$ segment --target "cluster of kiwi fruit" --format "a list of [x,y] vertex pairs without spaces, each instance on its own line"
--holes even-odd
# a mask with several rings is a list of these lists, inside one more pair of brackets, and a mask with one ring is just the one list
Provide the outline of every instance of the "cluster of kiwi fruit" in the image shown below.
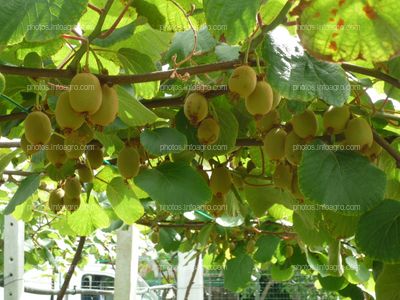
[[[311,142],[316,136],[318,132],[318,122],[317,117],[311,109],[307,109],[302,112],[294,115],[291,120],[284,125],[281,124],[280,116],[278,110],[272,110],[257,121],[257,128],[263,140],[263,148],[269,159],[275,162],[275,170],[273,174],[273,180],[275,185],[280,188],[289,190],[298,198],[303,198],[298,186],[297,167],[300,163],[302,156],[302,150],[303,146]],[[371,127],[364,118],[352,116],[349,106],[345,105],[341,107],[330,107],[324,113],[322,117],[322,122],[325,134],[329,136],[335,135],[342,135],[343,139],[337,143],[344,145],[350,145],[358,147],[361,153],[373,160],[378,156],[382,149],[373,139],[373,135]]]
[[273,91],[270,85],[264,79],[258,80],[256,72],[249,65],[243,65],[236,68],[233,72],[229,80],[228,85],[230,91],[245,99],[245,105],[248,112],[257,120],[261,119],[265,115],[277,107],[280,101],[280,97],[279,93]]
[[219,138],[220,132],[220,127],[218,121],[209,114],[209,107],[207,99],[203,94],[196,92],[189,94],[186,98],[184,102],[184,113],[189,122],[194,126],[197,127],[197,136],[198,140],[201,144],[208,145],[215,144]]
[[[93,139],[93,129],[100,130],[114,121],[117,115],[119,103],[116,90],[106,84],[102,85],[95,75],[84,72],[76,75],[72,78],[69,91],[64,91],[59,95],[54,112],[37,108],[28,114],[24,122],[25,133],[21,138],[21,148],[29,157],[40,149],[44,149],[47,161],[57,168],[61,168],[67,161],[72,160],[76,162],[76,170],[79,175],[80,181],[75,177],[74,182],[89,182],[93,181],[93,170],[99,168],[103,163],[103,147],[101,143]],[[79,198],[76,194],[69,192],[70,180],[65,181],[65,196],[59,188],[51,193],[49,201],[50,208],[57,212],[61,210],[54,208],[62,206],[60,200],[71,211],[70,207],[78,207]],[[53,115],[57,125],[53,131],[52,120]]]

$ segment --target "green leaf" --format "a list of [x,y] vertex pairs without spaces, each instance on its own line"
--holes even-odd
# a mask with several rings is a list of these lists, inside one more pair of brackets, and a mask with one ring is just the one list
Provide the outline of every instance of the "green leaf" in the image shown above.
[[167,162],[160,165],[156,168],[142,171],[135,179],[135,184],[149,194],[150,197],[161,205],[162,205],[162,209],[178,213],[192,210],[199,209],[199,206],[211,199],[211,191],[200,174],[187,164],[181,162],[173,163]]
[[374,259],[382,261],[386,263],[400,263],[400,234],[400,201],[390,200],[386,200],[380,204],[380,205],[362,216],[359,222],[356,235],[356,243],[364,253]]
[[[192,30],[181,32],[177,32],[172,42],[171,46],[169,50],[165,55],[164,61],[169,62],[173,55],[177,55],[177,61],[183,60],[186,56],[192,52],[194,45],[194,35]],[[202,27],[197,33],[197,43],[196,52],[207,52],[212,50],[216,46],[216,42],[206,27]]]
[[251,34],[255,27],[256,23],[256,15],[260,5],[260,1],[254,0],[241,1],[233,0],[204,0],[203,2],[207,23],[213,34],[219,41],[223,36],[229,44],[235,44],[247,38]]
[[375,62],[385,61],[400,51],[400,10],[397,0],[372,0],[367,2],[360,0],[348,1],[326,0],[315,0],[304,5],[299,20],[298,33],[304,46],[312,52],[319,56],[330,60],[339,61],[350,61],[360,59],[371,60]]
[[279,244],[280,240],[278,237],[270,235],[262,235],[257,239],[256,246],[258,248],[253,257],[255,260],[261,263],[265,263],[271,259]]
[[400,291],[399,287],[400,277],[400,264],[385,264],[382,271],[378,277],[375,288],[376,294],[376,300],[396,300],[400,299]]
[[168,252],[175,251],[179,248],[180,242],[180,237],[178,233],[173,229],[169,228],[161,228],[159,233],[160,237],[160,244],[165,251]]
[[[190,28],[190,27],[184,15],[180,10],[172,1],[158,0],[136,0],[133,4],[139,16],[143,16],[147,18],[149,24],[154,28],[161,31],[170,31],[174,32],[186,30]],[[191,16],[192,24],[196,27],[197,23],[195,19]]]
[[294,229],[302,241],[306,244],[312,246],[321,246],[325,243],[330,239],[329,233],[320,225],[321,223],[320,216],[317,212],[309,211],[298,211],[293,214],[293,225]]
[[132,127],[141,126],[154,123],[157,117],[153,112],[148,109],[142,104],[133,96],[125,89],[122,87],[117,87],[117,91],[119,99],[119,116],[124,123]]
[[335,152],[323,147],[327,146],[318,140],[303,152],[303,157],[299,169],[299,180],[301,191],[306,197],[322,205],[326,205],[328,210],[333,210],[345,215],[360,215],[378,205],[383,200],[386,182],[386,177],[384,173],[370,162],[364,157],[354,152],[338,151]]
[[346,101],[350,94],[350,85],[343,70],[339,65],[321,61],[314,58],[305,52],[295,37],[291,36],[289,32],[283,27],[279,27],[268,34],[263,46],[263,56],[267,64],[267,68],[268,80],[272,87],[280,93],[284,98],[306,101],[310,101],[316,98],[320,98],[330,105],[340,106]]
[[133,190],[129,186],[122,177],[115,177],[107,186],[107,197],[111,204],[116,215],[127,224],[130,225],[137,221],[144,213],[144,209]]
[[87,7],[88,0],[60,0],[56,1],[34,0],[14,0],[2,4],[2,8],[0,11],[0,28],[3,28],[0,32],[0,45],[13,44],[19,43],[24,39],[29,42],[40,42],[47,41],[58,38],[61,34],[70,32],[77,23]]
[[284,0],[269,0],[260,6],[260,14],[264,23],[266,24],[270,24],[278,15],[286,3],[286,1]]
[[215,52],[217,56],[219,61],[230,61],[239,59],[240,53],[240,47],[238,46],[232,46],[225,44],[220,44],[215,47]]
[[110,225],[110,221],[109,217],[103,208],[99,206],[96,200],[91,196],[88,203],[85,201],[81,201],[79,209],[71,214],[68,219],[67,222],[70,228],[79,236],[87,236],[94,232],[97,229],[105,228]]
[[30,222],[32,219],[34,215],[33,204],[33,200],[31,196],[28,200],[17,206],[16,207],[13,213],[13,217],[18,220],[21,220],[25,222]]
[[51,179],[55,181],[59,181],[67,178],[68,177],[73,175],[75,171],[76,167],[76,162],[73,160],[68,160],[68,161],[61,166],[62,167],[57,167],[52,164],[47,167],[46,169],[46,173]]
[[185,150],[187,143],[186,136],[174,128],[159,128],[152,130],[146,130],[141,133],[140,138],[140,142],[149,153],[158,156],[164,155],[170,153],[179,153]]
[[252,272],[254,265],[254,263],[250,256],[246,254],[242,254],[230,260],[226,263],[226,267],[224,270],[224,284],[225,288],[229,290],[234,292],[239,291],[245,288],[250,281]]
[[[153,62],[150,57],[134,49],[123,48],[118,51],[118,58],[126,70],[133,74],[140,74],[149,73],[153,72],[157,70]],[[135,93],[136,97],[142,97],[140,98],[150,99],[154,97],[157,93],[160,85],[159,81],[151,81],[153,82],[140,83],[134,84]]]
[[13,151],[4,155],[2,154],[0,160],[0,174],[1,174],[11,161],[21,150],[19,149],[14,151]]
[[7,205],[3,212],[5,215],[10,214],[15,211],[16,206],[20,205],[21,204],[25,201],[35,192],[36,192],[39,186],[40,182],[40,174],[32,174],[34,175],[30,175],[23,180],[21,182],[16,192],[10,201]]
[[136,22],[131,22],[131,23],[120,28],[115,29],[109,36],[103,39],[101,39],[97,38],[92,41],[92,44],[101,47],[110,48],[116,44],[118,44],[134,35],[134,32],[136,28]]

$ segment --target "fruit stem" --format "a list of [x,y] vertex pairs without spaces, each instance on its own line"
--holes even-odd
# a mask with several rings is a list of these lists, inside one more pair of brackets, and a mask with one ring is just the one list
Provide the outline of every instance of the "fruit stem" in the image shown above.
[[64,139],[65,139],[65,136],[55,131],[52,133],[54,134]]

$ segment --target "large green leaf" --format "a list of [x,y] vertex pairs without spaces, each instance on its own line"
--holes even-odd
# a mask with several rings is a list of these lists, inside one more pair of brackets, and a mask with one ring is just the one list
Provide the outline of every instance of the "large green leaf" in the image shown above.
[[87,204],[86,201],[81,201],[79,209],[71,214],[68,219],[67,222],[71,229],[79,236],[88,236],[97,229],[109,227],[110,221],[109,217],[103,208],[99,206],[96,200],[92,196]]
[[135,193],[125,181],[122,177],[115,177],[107,186],[107,196],[112,206],[114,211],[118,217],[126,223],[130,225],[137,221],[144,213],[144,209],[141,203],[137,198]]
[[1,174],[11,161],[21,150],[20,149],[4,154],[1,151],[0,166],[0,174]]
[[14,0],[1,3],[0,18],[0,45],[11,44],[15,44],[20,42],[24,39],[29,42],[41,42],[59,38],[60,35],[71,31],[78,21],[87,7],[88,0],[58,0],[54,1],[40,0]]
[[242,253],[242,254],[236,257],[231,259],[226,263],[226,267],[224,271],[224,284],[225,288],[231,291],[238,291],[244,289],[250,281],[253,268],[254,267],[254,263],[250,256]]
[[229,44],[236,44],[240,41],[242,41],[248,37],[252,32],[256,24],[256,15],[260,5],[260,1],[254,0],[241,1],[233,0],[204,0],[203,2],[207,23],[214,36],[219,40],[223,37]]
[[329,210],[333,210],[345,215],[360,215],[376,206],[383,201],[386,182],[386,178],[385,173],[368,161],[368,159],[354,152],[347,151],[332,151],[328,148],[324,148],[325,144],[318,140],[312,144],[303,153],[303,157],[299,169],[299,182],[302,193],[307,197],[321,205],[325,205],[325,209]]
[[381,273],[380,273],[376,282],[375,291],[376,289],[376,300],[400,300],[400,291],[399,287],[400,277],[400,264],[385,264]]
[[400,201],[390,200],[386,200],[379,205],[379,206],[363,215],[359,222],[356,235],[356,242],[363,252],[374,259],[389,263],[400,263],[400,234]]
[[21,204],[25,201],[35,192],[36,192],[39,186],[40,182],[40,174],[34,174],[27,177],[23,180],[21,182],[16,192],[10,201],[7,205],[3,212],[5,214],[10,214],[15,210],[16,206]]
[[350,85],[343,70],[339,65],[321,61],[314,58],[306,53],[295,37],[291,36],[289,32],[283,27],[279,27],[268,34],[263,46],[263,56],[267,64],[267,69],[268,81],[275,90],[279,91],[281,95],[289,99],[308,101],[319,98],[332,105],[340,106],[346,101],[350,94]]
[[[118,58],[126,70],[133,74],[140,74],[149,73],[153,72],[157,70],[153,62],[150,57],[134,49],[123,48],[118,51]],[[138,83],[134,84],[135,92],[135,96],[139,98],[151,99],[157,94],[159,87],[159,81],[151,81],[153,82]]]
[[138,126],[142,126],[153,123],[157,118],[157,117],[153,112],[148,109],[142,104],[130,93],[125,89],[121,87],[117,87],[117,89],[119,100],[119,114],[118,114],[121,119],[125,124],[133,127]]
[[174,128],[158,128],[153,130],[146,130],[141,133],[140,138],[140,142],[149,153],[155,155],[159,156],[164,155],[170,153],[179,153],[185,150],[187,142],[186,136]]
[[[170,59],[173,55],[177,55],[177,61],[183,60],[188,54],[192,52],[194,45],[194,35],[192,30],[181,32],[177,32],[172,42],[171,46],[169,50],[166,54],[164,60],[169,63],[171,63]],[[216,46],[216,42],[210,33],[207,27],[202,27],[197,33],[197,43],[196,52],[207,52],[211,50]]]
[[258,239],[256,243],[257,250],[254,255],[253,258],[259,262],[264,263],[270,260],[272,260],[271,259],[279,244],[280,240],[280,238],[276,236],[268,235],[263,235],[258,238]]
[[329,59],[336,61],[349,61],[359,59],[363,59],[375,61],[385,61],[400,51],[400,9],[398,0],[371,0],[367,1],[361,0],[344,1],[330,0],[317,0],[313,1],[302,1],[304,5],[299,21],[298,33],[304,46],[317,55]]
[[162,164],[156,168],[142,171],[135,179],[135,184],[149,194],[150,197],[161,205],[162,209],[174,212],[181,212],[194,210],[211,199],[211,192],[201,175],[188,165],[180,162],[174,163],[167,162]]

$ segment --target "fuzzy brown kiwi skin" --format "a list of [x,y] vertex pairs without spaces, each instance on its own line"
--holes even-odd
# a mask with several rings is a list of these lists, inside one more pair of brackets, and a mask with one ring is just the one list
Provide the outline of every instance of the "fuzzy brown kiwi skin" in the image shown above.
[[65,197],[67,197],[70,199],[79,197],[81,193],[81,184],[79,180],[76,176],[72,177],[67,178],[64,185]]
[[70,104],[69,96],[69,92],[64,92],[60,94],[57,102],[55,110],[55,118],[57,123],[61,129],[69,131],[77,130],[80,126],[81,127],[85,120],[83,116],[73,110]]
[[117,166],[121,175],[122,176],[127,179],[129,179],[137,176],[140,170],[140,157],[139,153],[136,148],[128,146],[124,146],[126,147],[122,148],[118,155],[117,162]]
[[325,129],[328,134],[338,134],[344,131],[346,127],[348,121],[349,121],[351,114],[348,106],[336,107],[332,106],[324,113],[323,118],[323,124]]
[[97,77],[90,73],[79,73],[73,77],[70,84],[71,88],[69,94],[70,104],[73,110],[79,113],[85,114],[92,115],[98,111],[101,105],[102,101],[102,91],[100,83]]
[[263,148],[268,157],[272,160],[280,160],[284,158],[285,152],[285,141],[287,134],[284,129],[280,128],[270,130],[267,135],[264,137],[263,144],[264,144]]
[[119,106],[118,96],[116,90],[112,87],[107,86],[109,85],[102,85],[102,103],[98,111],[89,117],[90,123],[101,126],[106,126],[110,124],[114,121],[116,117],[118,112]]
[[307,109],[302,113],[298,114],[294,116],[291,122],[294,131],[300,138],[307,139],[315,136],[317,132],[318,128],[318,125],[316,117],[313,111],[309,109]]
[[256,120],[256,127],[259,133],[263,136],[264,136],[274,127],[280,124],[280,115],[278,111],[276,110],[271,110],[271,111],[258,120]]
[[94,179],[93,172],[88,166],[84,165],[79,165],[77,168],[78,173],[80,182],[83,183],[89,183],[93,182],[93,177]]
[[63,165],[67,159],[66,153],[65,152],[63,148],[64,144],[64,139],[61,137],[55,134],[54,133],[51,137],[49,142],[47,146],[48,146],[45,152],[47,160],[54,165],[54,166],[59,167]]
[[293,174],[290,165],[289,165],[285,163],[282,163],[277,165],[275,171],[273,175],[273,179],[275,186],[280,187],[278,188],[286,189],[291,191],[292,189]]
[[208,116],[208,103],[207,99],[201,94],[199,93],[192,93],[186,97],[184,104],[184,113],[186,117],[192,125],[197,125]]
[[250,67],[246,65],[242,65],[244,66],[237,67],[233,72],[228,82],[228,86],[230,91],[239,95],[244,98],[250,95],[254,90],[256,86],[257,80],[257,75],[255,71]]
[[200,143],[206,145],[210,145],[215,143],[218,141],[220,133],[220,128],[218,123],[212,118],[205,118],[200,124],[200,125],[197,130],[197,136]]
[[292,131],[286,136],[285,143],[285,156],[288,161],[293,165],[299,165],[301,158],[302,155],[301,146],[305,144],[304,140],[297,136],[294,131]]
[[232,185],[232,178],[231,174],[227,168],[223,166],[222,166],[215,168],[212,172],[210,179],[210,186],[211,190],[215,196],[220,197],[221,197],[228,193]]
[[272,89],[268,83],[264,81],[259,81],[256,85],[255,89],[249,96],[245,98],[245,104],[247,111],[251,114],[257,119],[261,119],[263,115],[267,114],[271,110],[273,103],[273,93]]
[[50,210],[51,210],[55,213],[57,213],[62,210],[62,209],[64,202],[63,203],[64,191],[60,188],[59,188],[50,192],[48,205],[49,205]]
[[37,150],[35,146],[30,143],[29,142],[26,138],[25,135],[22,135],[20,142],[21,148],[27,156],[31,156],[32,155],[38,151],[38,148]]
[[29,113],[24,122],[25,136],[29,143],[33,145],[44,145],[48,143],[50,139],[52,133],[52,129],[50,120],[48,116],[42,112],[38,111],[34,111],[34,112]]
[[96,147],[93,149],[89,149],[86,153],[86,157],[92,169],[96,169],[102,166],[104,158],[103,155],[103,150],[100,148]]
[[366,120],[360,117],[349,120],[348,124],[347,122],[347,126],[344,132],[346,140],[346,145],[355,145],[360,146],[360,150],[362,151],[372,146],[373,142],[373,135],[372,130],[370,126]]
[[64,205],[67,210],[71,212],[73,212],[77,210],[80,206],[81,201],[80,196],[80,195],[76,197],[72,197],[64,196]]

